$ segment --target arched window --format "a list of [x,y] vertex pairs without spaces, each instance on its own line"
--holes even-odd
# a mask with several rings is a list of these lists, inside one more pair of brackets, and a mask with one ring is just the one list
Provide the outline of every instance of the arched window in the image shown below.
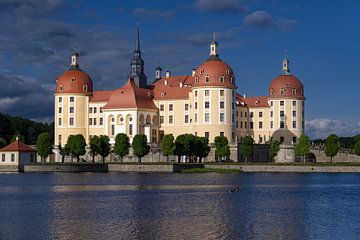
[[222,83],[224,83],[225,79],[225,77],[223,75],[219,77],[219,81]]
[[83,85],[83,91],[86,91],[84,92],[88,91],[88,86],[87,85]]
[[205,82],[208,83],[210,82],[210,76],[205,76]]
[[230,79],[231,84],[235,83],[234,82],[234,77],[232,75]]
[[293,88],[292,91],[292,95],[296,95],[297,93],[297,89]]
[[280,94],[284,94],[285,90],[286,89],[282,88],[280,90]]
[[63,85],[60,85],[59,87],[59,91],[63,91]]
[[199,77],[195,77],[195,83],[199,83]]
[[73,76],[71,79],[71,82],[75,82],[76,80],[75,76],[74,78]]
[[230,74],[230,70],[228,68],[226,71],[226,74]]

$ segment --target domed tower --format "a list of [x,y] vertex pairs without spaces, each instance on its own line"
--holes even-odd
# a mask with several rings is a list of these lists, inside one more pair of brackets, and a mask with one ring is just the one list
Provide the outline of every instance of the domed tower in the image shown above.
[[55,138],[54,140],[55,146],[65,145],[69,135],[82,134],[87,139],[88,114],[89,98],[93,92],[93,83],[89,75],[84,71],[79,68],[79,54],[75,51],[71,56],[71,63],[70,68],[57,78],[56,82],[55,103],[55,114],[54,118],[55,126]]
[[304,131],[304,122],[305,116],[304,112],[305,106],[304,87],[300,80],[291,73],[289,64],[290,62],[286,55],[282,65],[282,73],[272,81],[269,87],[269,102],[271,110],[270,115],[270,129],[272,133],[272,137],[288,145],[296,143],[298,138]]
[[230,142],[235,139],[235,126],[234,121],[235,103],[234,99],[236,86],[235,85],[235,76],[230,66],[222,60],[220,58],[217,50],[218,44],[214,38],[210,45],[210,57],[196,69],[193,75],[194,77],[194,82],[192,86],[192,93],[191,95],[193,104],[192,131],[195,134],[199,136],[205,136],[209,138],[209,142],[213,142],[215,137],[221,135],[226,136]]

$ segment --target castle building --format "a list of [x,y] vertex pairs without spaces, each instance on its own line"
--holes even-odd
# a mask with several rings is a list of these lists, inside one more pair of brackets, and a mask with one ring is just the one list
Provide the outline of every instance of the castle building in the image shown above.
[[212,143],[216,136],[222,135],[234,142],[247,135],[252,136],[256,143],[265,143],[274,138],[288,145],[296,143],[297,139],[304,131],[304,105],[305,101],[303,84],[290,71],[288,57],[283,60],[282,73],[271,81],[267,96],[253,97],[247,97],[238,93],[234,73],[230,66],[221,59],[218,52],[218,44],[214,39],[210,45],[210,56],[196,69],[192,70],[191,75],[181,76],[172,76],[169,70],[162,76],[162,67],[156,67],[154,80],[151,84],[147,84],[147,78],[144,72],[144,62],[141,56],[139,28],[137,28],[136,42],[127,82],[118,89],[105,91],[94,91],[92,78],[79,67],[79,54],[75,52],[71,56],[71,67],[56,79],[55,105],[55,145],[65,145],[69,136],[76,134],[82,134],[88,143],[93,135],[108,135],[112,144],[117,133],[127,133],[131,142],[135,135],[141,133],[146,135],[149,142],[159,142],[164,134],[171,134],[175,137],[184,133],[189,133],[199,136],[206,136]]

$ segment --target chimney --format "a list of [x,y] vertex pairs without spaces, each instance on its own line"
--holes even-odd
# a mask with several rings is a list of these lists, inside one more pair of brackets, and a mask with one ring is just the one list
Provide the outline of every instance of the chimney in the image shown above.
[[166,71],[166,78],[172,77],[171,76],[171,72],[170,71]]
[[192,76],[195,76],[196,69],[192,69]]
[[168,82],[168,80],[165,80],[164,83],[165,86],[167,86]]
[[183,86],[183,82],[180,82],[180,88],[184,87]]
[[244,93],[243,98],[246,98],[246,94],[245,95]]

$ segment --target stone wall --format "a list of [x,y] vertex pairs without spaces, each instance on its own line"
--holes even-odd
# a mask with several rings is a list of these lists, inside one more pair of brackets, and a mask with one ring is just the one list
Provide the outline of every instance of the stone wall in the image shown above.
[[52,163],[42,164],[36,163],[38,164],[28,164],[24,165],[24,172],[106,172],[108,171],[107,166],[106,164],[82,164],[56,163]]
[[205,168],[220,169],[236,169],[240,170],[244,172],[278,172],[295,173],[293,172],[300,173],[310,173],[314,172],[321,173],[360,173],[360,166],[322,166],[300,165],[283,165],[285,166],[277,165],[242,165],[220,164],[205,164],[204,166]]
[[[360,163],[360,156],[350,152],[340,151],[334,158],[333,156],[333,161],[334,163],[349,162],[356,163]],[[316,161],[317,162],[330,162],[330,157],[327,157],[323,149],[313,148],[312,147],[311,152],[315,155]]]
[[19,167],[16,165],[0,165],[0,172],[17,172],[19,171]]

